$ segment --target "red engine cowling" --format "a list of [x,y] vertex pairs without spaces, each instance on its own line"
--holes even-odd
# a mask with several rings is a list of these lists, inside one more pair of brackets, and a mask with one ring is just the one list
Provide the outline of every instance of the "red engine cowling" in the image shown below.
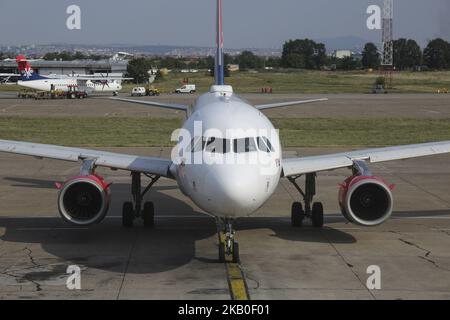
[[80,176],[70,179],[62,185],[57,185],[60,190],[58,200],[58,205],[59,211],[64,220],[76,225],[85,226],[101,222],[104,218],[109,208],[110,198],[109,184],[106,183],[103,178],[97,175],[90,175],[86,176]]
[[340,189],[339,194],[339,202],[343,215],[351,222],[365,226],[375,226],[383,223],[391,216],[393,208],[393,197],[391,191],[395,186],[389,186],[380,178],[372,176],[352,176],[345,180]]

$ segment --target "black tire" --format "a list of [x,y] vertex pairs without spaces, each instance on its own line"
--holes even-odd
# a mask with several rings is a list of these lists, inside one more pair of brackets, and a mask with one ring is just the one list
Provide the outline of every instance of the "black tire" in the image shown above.
[[291,215],[291,222],[293,227],[301,227],[303,224],[303,220],[305,215],[302,204],[299,202],[295,202],[292,204]]
[[133,226],[134,217],[134,213],[133,204],[130,202],[126,202],[123,204],[122,217],[122,223],[123,227],[129,228]]
[[225,262],[225,245],[223,243],[219,243],[218,252],[219,263],[220,262]]
[[318,202],[317,202],[313,204],[312,209],[312,224],[314,228],[322,228],[324,224],[324,212],[322,203]]
[[236,242],[233,243],[232,261],[234,263],[238,263],[240,262],[239,249],[239,244]]
[[142,216],[143,222],[145,227],[153,227],[154,225],[154,206],[153,202],[146,202],[144,205],[144,210],[143,208]]

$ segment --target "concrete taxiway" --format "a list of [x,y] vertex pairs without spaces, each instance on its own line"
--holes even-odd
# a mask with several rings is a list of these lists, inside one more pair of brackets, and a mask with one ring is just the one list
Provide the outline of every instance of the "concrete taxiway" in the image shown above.
[[[55,181],[62,181],[78,172],[79,168],[76,164],[4,154],[0,154],[0,299],[64,298],[73,299],[227,299],[231,296],[227,266],[217,262],[217,238],[215,220],[200,210],[178,190],[174,181],[161,179],[145,199],[154,201],[156,209],[156,225],[154,229],[146,229],[139,223],[132,229],[121,228],[121,204],[129,199],[130,177],[128,173],[99,170],[112,183],[112,208],[103,223],[89,228],[80,228],[65,224],[57,213]],[[394,218],[380,227],[364,228],[347,223],[340,214],[337,201],[338,185],[350,174],[346,169],[319,174],[317,200],[324,202],[326,214],[324,230],[317,230],[307,225],[300,229],[290,227],[291,203],[300,197],[288,180],[283,180],[273,197],[254,216],[238,220],[237,225],[241,256],[241,268],[250,299],[450,299],[450,155],[373,165],[373,172],[396,186]],[[449,118],[450,101],[446,95],[332,95],[329,103],[266,111],[269,116],[367,118],[401,117],[412,118]],[[127,104],[96,98],[79,101],[38,101],[0,98],[0,116],[46,117],[51,116],[89,116],[184,117],[182,113]],[[171,150],[156,148],[114,148],[107,150],[137,154],[169,157]],[[305,95],[244,95],[253,103],[268,103],[277,100],[303,99]],[[69,276],[66,272],[70,264],[81,267],[81,290],[68,290],[66,283]],[[369,290],[366,286],[368,266],[377,265],[381,270],[381,290]],[[321,154],[342,151],[335,149],[290,149],[285,152],[286,157]],[[189,103],[195,96],[159,96],[160,101]]]
[[[231,295],[225,265],[217,262],[217,240],[215,220],[202,212],[178,191],[173,181],[162,179],[146,198],[155,202],[157,216],[155,229],[146,229],[139,223],[132,229],[122,229],[120,217],[121,203],[129,198],[129,176],[125,173],[101,170],[107,180],[112,182],[113,201],[109,215],[103,223],[89,228],[78,228],[63,223],[57,213],[55,181],[63,181],[66,177],[76,174],[78,167],[72,164],[1,154],[0,160],[0,298],[141,299],[229,299]],[[307,226],[301,229],[291,228],[289,216],[291,203],[299,197],[288,181],[284,180],[271,200],[253,216],[238,221],[237,226],[242,260],[240,264],[251,299],[450,299],[450,195],[448,191],[450,180],[450,155],[373,166],[374,172],[397,186],[395,192],[396,211],[392,220],[377,228],[363,228],[346,223],[339,213],[337,202],[337,186],[348,174],[346,170],[320,174],[318,180],[318,200],[323,201],[326,209],[326,228],[317,230]],[[70,291],[66,287],[68,265],[78,265],[81,269],[81,290]],[[367,268],[374,264],[381,268],[381,290],[366,289]],[[301,149],[288,151],[286,156],[314,154],[338,150]],[[159,155],[160,149],[110,149],[118,151],[149,155]]]
[[[275,102],[327,97],[331,99],[325,103],[312,104],[264,111],[269,117],[280,117],[309,118],[313,117],[350,119],[398,117],[417,118],[445,118],[450,117],[450,96],[445,94],[395,94],[383,95],[361,94],[332,94],[316,95],[294,94],[275,94],[271,95],[253,94],[243,94],[241,97],[254,104],[266,104]],[[9,93],[5,96],[0,95],[0,116],[51,117],[130,117],[183,118],[185,114],[183,111],[170,110],[125,103],[111,100],[109,96],[93,97],[82,100],[49,100],[17,99]],[[192,104],[199,95],[187,95],[165,94],[158,97],[134,97],[135,101],[139,99],[182,104]],[[132,98],[125,94],[121,94],[121,98]]]

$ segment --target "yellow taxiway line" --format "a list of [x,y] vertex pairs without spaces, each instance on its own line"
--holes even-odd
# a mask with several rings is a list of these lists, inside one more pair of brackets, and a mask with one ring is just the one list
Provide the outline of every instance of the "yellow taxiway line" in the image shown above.
[[[232,301],[233,300],[250,300],[250,295],[249,297],[248,289],[244,275],[239,264],[232,262],[232,257],[226,254],[226,259],[225,263],[227,275],[227,280]],[[225,236],[223,232],[219,232],[219,245],[223,245],[225,242]]]

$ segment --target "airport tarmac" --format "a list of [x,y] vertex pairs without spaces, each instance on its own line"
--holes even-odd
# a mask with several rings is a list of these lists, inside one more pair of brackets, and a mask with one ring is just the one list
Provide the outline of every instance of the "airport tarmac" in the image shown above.
[[[330,118],[348,118],[353,119],[394,117],[407,118],[429,118],[434,119],[450,117],[450,95],[426,94],[390,94],[386,95],[358,94],[309,95],[297,94],[275,94],[271,95],[253,94],[242,94],[243,98],[254,104],[266,104],[283,101],[303,100],[310,98],[330,98],[327,102],[268,110],[264,111],[267,116],[275,118],[292,117],[309,118],[313,117]],[[0,93],[0,116],[49,117],[139,117],[172,118],[183,118],[185,113],[181,111],[160,109],[110,100],[110,96],[93,97],[82,100],[49,100],[17,99],[13,93]],[[172,103],[185,104],[192,104],[199,95],[186,95],[166,94],[156,97],[132,98],[125,94],[121,94],[122,98],[149,100]]]
[[[57,212],[55,181],[60,182],[80,171],[76,164],[4,154],[0,154],[0,299],[62,298],[77,299],[231,299],[227,265],[217,262],[217,237],[215,220],[201,211],[178,190],[174,181],[161,178],[146,198],[156,203],[156,225],[154,229],[146,229],[139,223],[132,229],[121,228],[121,202],[129,200],[130,178],[128,173],[100,170],[107,180],[113,182],[111,210],[103,223],[89,228],[74,227],[63,222]],[[384,225],[373,228],[364,228],[347,223],[339,212],[337,197],[338,185],[350,174],[346,169],[319,174],[317,200],[323,201],[326,213],[324,230],[317,230],[307,225],[301,229],[291,228],[290,209],[292,202],[299,199],[299,194],[289,182],[283,179],[274,196],[252,217],[238,220],[237,225],[241,256],[240,264],[250,299],[450,299],[450,291],[450,154],[370,166],[376,174],[395,185],[395,216]],[[413,118],[448,118],[450,111],[448,95],[325,95],[331,99],[328,103],[266,111],[270,116],[368,118],[400,117]],[[182,113],[133,105],[102,99],[39,101],[9,98],[0,100],[0,116],[46,117],[51,116],[93,116],[184,117]],[[168,148],[110,148],[106,150],[146,155],[170,157]],[[278,100],[304,99],[306,95],[243,95],[253,103],[268,103]],[[367,267],[377,264],[381,269],[381,290],[367,290]],[[68,278],[67,269],[71,264],[81,267],[81,290],[67,290],[66,283]],[[335,149],[303,149],[286,149],[285,157],[309,155],[342,151]],[[171,95],[156,98],[177,103],[189,103],[196,97]]]
[[[111,211],[103,223],[89,228],[73,227],[62,222],[57,213],[55,182],[76,174],[79,168],[73,164],[4,154],[0,154],[0,299],[58,298],[71,299],[229,299],[231,295],[225,264],[217,263],[217,240],[215,220],[202,212],[179,192],[174,181],[161,179],[146,198],[155,202],[157,219],[155,229],[146,229],[139,223],[132,229],[121,228],[121,203],[129,198],[130,178],[127,173],[101,170],[107,180],[113,182]],[[300,196],[288,181],[283,180],[275,195],[254,216],[239,220],[237,224],[241,255],[240,267],[244,275],[250,299],[450,299],[450,195],[448,191],[450,180],[450,156],[438,156],[373,166],[373,171],[395,185],[395,213],[393,219],[380,227],[364,228],[347,223],[339,213],[337,201],[338,185],[349,173],[345,170],[319,174],[317,200],[323,201],[326,210],[325,227],[322,231],[308,226],[299,229],[290,227],[290,204]],[[81,269],[81,290],[68,290],[65,285],[68,278],[66,271],[69,265],[78,265]],[[381,269],[381,290],[366,289],[367,267],[377,264]],[[169,149],[140,149],[108,149],[117,151],[148,155],[168,155]],[[286,152],[286,156],[305,155],[337,151],[328,149],[293,149]]]

